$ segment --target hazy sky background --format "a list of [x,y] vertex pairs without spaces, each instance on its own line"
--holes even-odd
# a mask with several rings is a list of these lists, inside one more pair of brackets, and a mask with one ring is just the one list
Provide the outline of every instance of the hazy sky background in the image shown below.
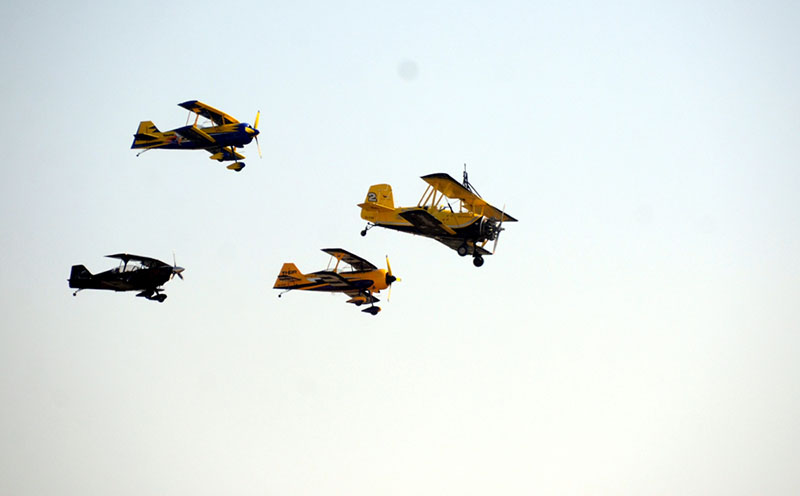
[[[800,8],[793,2],[336,2],[142,2],[5,2],[0,7],[3,179],[1,192],[0,493],[12,495],[571,494],[795,494],[800,492],[800,336],[800,140]],[[487,200],[518,218],[481,269],[434,241],[376,229],[363,239],[358,207],[371,183],[392,183],[396,205],[415,205],[426,185],[419,176],[442,171],[458,178],[466,162],[474,185]],[[129,148],[139,120],[151,120],[164,131],[185,124],[186,112],[177,103],[196,98],[250,123],[259,109],[263,160],[251,144],[243,173],[232,173],[200,152],[152,151],[137,158]],[[386,253],[401,281],[377,318],[361,313],[342,297],[292,292],[280,299],[272,286],[282,263],[293,260],[304,272],[325,267],[324,247],[343,247],[383,267]],[[124,251],[169,260],[174,249],[187,279],[168,282],[164,305],[125,294],[86,291],[73,298],[66,280],[74,263],[99,272],[115,265],[103,255]]]

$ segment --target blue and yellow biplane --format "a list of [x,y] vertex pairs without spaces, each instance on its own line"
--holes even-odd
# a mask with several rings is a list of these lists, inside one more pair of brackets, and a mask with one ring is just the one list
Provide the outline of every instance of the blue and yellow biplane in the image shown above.
[[[226,168],[239,172],[245,167],[244,156],[236,152],[236,148],[242,148],[255,139],[260,157],[261,151],[257,136],[260,110],[257,114],[253,125],[242,123],[229,115],[197,100],[192,100],[178,104],[190,112],[186,126],[163,132],[159,131],[152,121],[141,121],[135,135],[131,149],[143,149],[138,155],[152,149],[171,149],[194,150],[203,149],[211,153],[210,159],[220,161],[234,161]],[[209,120],[208,125],[198,126],[199,117]],[[191,114],[195,114],[194,124],[188,125]]]

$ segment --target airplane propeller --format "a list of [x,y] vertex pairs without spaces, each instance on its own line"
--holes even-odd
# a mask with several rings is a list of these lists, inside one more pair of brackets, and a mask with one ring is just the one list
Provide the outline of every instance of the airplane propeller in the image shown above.
[[170,281],[176,274],[182,281],[185,277],[181,274],[185,269],[182,267],[177,266],[176,261],[175,254],[173,251],[173,265],[172,272],[170,276]]
[[402,279],[395,277],[392,273],[392,271],[388,256],[387,254],[386,258],[386,262],[388,271],[387,272],[385,278],[386,283],[389,287],[389,291],[387,297],[387,301],[390,301],[391,297],[392,286],[393,282],[402,281]]
[[259,158],[263,158],[261,149],[260,144],[258,140],[258,126],[260,115],[260,109],[257,113],[254,123],[253,129],[256,131],[255,135],[255,139],[257,146],[259,157]]
[[501,212],[500,221],[500,223],[498,224],[496,236],[494,242],[492,253],[493,254],[495,253],[496,249],[499,239],[501,233],[504,229],[503,230],[502,225],[504,218],[505,203]]

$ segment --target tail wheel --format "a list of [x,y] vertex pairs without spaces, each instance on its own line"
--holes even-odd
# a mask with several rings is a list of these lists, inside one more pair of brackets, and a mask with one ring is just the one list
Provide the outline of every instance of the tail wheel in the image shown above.
[[473,263],[475,267],[480,267],[483,265],[484,261],[483,257],[479,255],[475,257],[474,256]]

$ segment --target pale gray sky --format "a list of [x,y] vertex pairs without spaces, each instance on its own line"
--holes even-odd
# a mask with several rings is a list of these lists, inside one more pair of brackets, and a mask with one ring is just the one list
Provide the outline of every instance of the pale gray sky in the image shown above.
[[[800,254],[800,97],[800,9],[792,2],[434,2],[291,2],[142,2],[123,4],[6,1],[0,8],[3,171],[1,192],[0,495],[260,494],[633,494],[791,494],[799,492]],[[517,217],[480,270],[434,241],[376,229],[363,239],[358,207],[371,183],[391,183],[397,205],[415,205],[425,186],[418,176],[441,171],[459,178],[464,162],[483,197]],[[248,146],[246,170],[236,175],[199,152],[154,151],[137,158],[129,146],[140,119],[170,130],[186,122],[179,102],[196,98],[251,123],[259,109],[263,160]],[[280,299],[271,287],[283,261],[310,272],[326,265],[323,247],[343,247],[381,266],[387,253],[401,281],[376,319],[361,313],[338,296],[291,293]],[[66,281],[71,265],[81,263],[96,272],[114,265],[102,256],[123,251],[169,260],[174,249],[187,280],[169,282],[164,305],[123,294],[85,291],[74,299]]]

